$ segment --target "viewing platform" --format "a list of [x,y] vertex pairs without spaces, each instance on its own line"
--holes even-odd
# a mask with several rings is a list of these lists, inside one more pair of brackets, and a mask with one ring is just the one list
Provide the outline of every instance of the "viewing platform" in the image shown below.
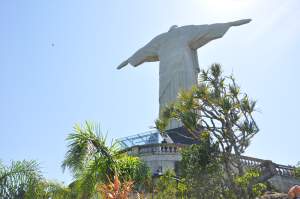
[[[163,139],[160,134],[157,130],[154,130],[123,138],[118,139],[119,144],[121,149],[129,155],[134,156],[141,158],[147,165],[151,170],[153,175],[162,174],[168,170],[174,170],[177,175],[180,175],[180,162],[182,158],[180,151],[191,144],[173,143],[164,143]],[[295,167],[278,164],[272,162],[267,160],[245,156],[241,156],[240,159],[245,168],[256,168],[263,171],[264,169],[263,165],[267,162],[271,163],[275,174],[269,181],[271,185],[275,187],[279,190],[285,192],[289,189],[288,188],[295,184],[300,184],[300,181],[295,178],[294,171]]]

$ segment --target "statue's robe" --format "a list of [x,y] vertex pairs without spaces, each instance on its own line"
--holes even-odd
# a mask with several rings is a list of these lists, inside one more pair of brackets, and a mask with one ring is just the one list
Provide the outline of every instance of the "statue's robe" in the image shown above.
[[[147,44],[136,52],[128,59],[128,63],[134,66],[137,66],[145,62],[149,62],[160,61],[159,74],[159,111],[161,112],[165,105],[175,100],[180,90],[190,89],[193,85],[197,84],[199,69],[197,54],[197,49],[211,41],[222,37],[230,27],[230,25],[226,23],[217,23],[219,24],[203,25],[192,25],[184,26],[172,29],[168,32],[159,35],[153,39]],[[169,129],[176,128],[182,125],[178,121],[172,121],[168,128]]]

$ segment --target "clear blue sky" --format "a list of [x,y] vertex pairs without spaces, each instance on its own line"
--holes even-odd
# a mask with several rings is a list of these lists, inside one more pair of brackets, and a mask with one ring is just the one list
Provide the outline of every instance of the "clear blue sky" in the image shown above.
[[145,64],[138,68],[129,67],[119,71],[115,69],[118,64],[159,33],[167,31],[172,24],[182,25],[224,22],[245,18],[254,19],[250,24],[232,29],[221,39],[210,43],[198,51],[200,65],[202,69],[217,61],[223,65],[225,74],[233,73],[244,91],[257,100],[260,113],[255,115],[261,130],[254,140],[246,154],[284,164],[296,164],[300,159],[299,153],[300,93],[299,85],[300,19],[300,2],[296,0],[186,0],[157,0],[147,1],[135,0],[93,1],[59,0],[43,1],[1,1],[0,6],[0,134],[0,159],[7,163],[11,160],[34,159],[40,162],[46,177],[67,182],[71,180],[69,173],[62,173],[60,166],[67,148],[65,138],[72,130],[72,125],[88,120],[100,123],[104,132],[108,132],[110,138],[121,137],[148,130],[158,115],[158,63]]

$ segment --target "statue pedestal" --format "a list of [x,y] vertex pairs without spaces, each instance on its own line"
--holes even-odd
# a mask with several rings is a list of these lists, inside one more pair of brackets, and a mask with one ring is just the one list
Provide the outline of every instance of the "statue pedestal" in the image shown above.
[[171,139],[173,143],[179,144],[183,144],[187,145],[199,143],[199,142],[193,139],[191,135],[185,127],[181,126],[181,127],[170,129],[165,132],[166,135]]

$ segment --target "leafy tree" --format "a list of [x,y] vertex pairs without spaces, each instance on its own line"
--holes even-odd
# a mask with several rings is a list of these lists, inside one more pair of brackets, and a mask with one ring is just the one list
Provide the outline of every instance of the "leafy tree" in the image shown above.
[[[248,169],[243,176],[237,176],[235,179],[235,183],[241,187],[244,191],[245,192],[247,192],[249,188],[249,184],[254,180],[258,178],[262,175],[260,171],[254,168],[250,169]],[[251,198],[254,198],[262,195],[265,190],[267,189],[267,185],[263,183],[256,183],[250,188],[252,189],[249,193]]]
[[186,194],[187,186],[183,181],[183,180],[178,179],[175,174],[172,170],[168,170],[161,176],[160,176],[155,186],[156,187],[155,192],[156,193],[155,195],[157,199],[168,199],[181,198],[185,198]]
[[222,194],[222,190],[227,186],[224,183],[221,162],[219,158],[219,151],[217,143],[212,144],[208,137],[201,139],[201,144],[195,144],[185,148],[181,151],[182,156],[181,167],[182,172],[182,176],[185,180],[189,194],[190,198],[227,198]]
[[117,143],[113,142],[109,147],[106,143],[106,138],[101,133],[99,127],[90,123],[86,122],[84,126],[75,125],[74,129],[74,133],[69,134],[67,139],[69,142],[69,147],[62,165],[63,169],[69,168],[74,175],[75,180],[72,187],[79,192],[78,195],[84,198],[88,198],[96,194],[96,188],[99,184],[108,183],[113,179],[115,175],[119,176],[121,182],[126,181],[134,181],[136,189],[143,187],[150,177],[150,171],[143,162],[136,157],[131,157],[119,151]]
[[151,172],[147,165],[138,158],[122,154],[121,158],[117,159],[116,170],[118,172],[119,178],[123,181],[133,181],[134,183],[134,189],[137,191],[145,191],[150,187],[151,179]]
[[[249,145],[252,138],[259,130],[253,116],[256,109],[256,102],[250,99],[246,93],[242,93],[233,76],[223,76],[220,64],[214,64],[207,70],[202,70],[200,74],[201,82],[190,90],[180,92],[177,100],[167,106],[162,112],[160,117],[156,122],[156,127],[163,133],[171,119],[175,119],[181,122],[188,131],[193,139],[200,141],[199,149],[202,154],[196,158],[201,161],[205,158],[209,158],[205,151],[200,148],[203,147],[209,150],[209,146],[201,146],[206,144],[201,139],[201,134],[206,136],[210,142],[211,147],[217,146],[219,153],[219,157],[214,159],[218,159],[222,162],[223,179],[228,187],[222,193],[226,193],[228,189],[232,191],[231,198],[248,198],[252,195],[248,192],[253,188],[244,189],[236,183],[236,178],[246,175],[240,158]],[[210,165],[205,159],[205,168],[208,169]],[[201,172],[203,168],[200,163],[198,168]],[[257,177],[255,182],[260,183]],[[253,183],[249,183],[249,186],[254,186]],[[198,153],[196,149],[192,152]],[[187,161],[193,161],[192,159]]]

